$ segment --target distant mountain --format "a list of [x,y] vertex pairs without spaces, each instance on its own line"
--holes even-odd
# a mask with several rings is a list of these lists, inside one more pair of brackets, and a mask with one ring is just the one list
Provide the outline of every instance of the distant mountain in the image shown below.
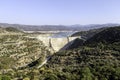
[[107,27],[119,26],[120,24],[117,24],[110,23],[106,24],[95,24],[83,25],[73,25],[69,27],[73,27],[79,29],[77,30],[82,29],[79,31],[86,31],[92,29],[96,29],[100,28]]
[[112,23],[106,24],[97,24],[83,25],[72,25],[68,26],[64,25],[27,25],[15,24],[1,23],[0,22],[0,27],[12,27],[17,28],[21,30],[28,31],[85,31],[91,29],[95,29],[105,27],[117,26],[120,25],[120,24],[110,24]]

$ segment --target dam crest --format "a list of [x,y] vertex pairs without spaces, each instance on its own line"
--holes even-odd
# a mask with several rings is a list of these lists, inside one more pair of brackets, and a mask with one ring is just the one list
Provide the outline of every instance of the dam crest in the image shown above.
[[54,37],[46,37],[38,36],[37,39],[42,41],[44,44],[46,46],[53,49],[56,53],[57,52],[61,50],[65,50],[67,47],[73,43],[75,39],[80,38],[82,38],[80,36],[74,37],[56,37],[58,38]]

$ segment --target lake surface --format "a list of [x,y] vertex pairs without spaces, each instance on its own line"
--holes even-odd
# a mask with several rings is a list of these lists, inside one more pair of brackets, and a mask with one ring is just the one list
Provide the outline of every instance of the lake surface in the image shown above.
[[68,31],[64,32],[59,32],[49,37],[56,38],[68,37],[75,33],[77,31]]

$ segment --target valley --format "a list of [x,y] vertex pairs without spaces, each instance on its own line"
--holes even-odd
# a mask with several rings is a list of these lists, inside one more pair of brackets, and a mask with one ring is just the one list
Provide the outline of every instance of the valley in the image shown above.
[[0,61],[0,80],[120,80],[120,13],[120,0],[1,0],[0,3]]
[[38,32],[24,32],[18,29],[14,28],[0,28],[0,78],[4,78],[8,80],[60,80],[118,80],[120,79],[119,75],[120,75],[120,45],[120,27],[118,26],[113,26],[115,27],[94,29],[86,31],[74,32],[72,31],[68,32],[62,31],[64,32],[50,32],[46,33]]

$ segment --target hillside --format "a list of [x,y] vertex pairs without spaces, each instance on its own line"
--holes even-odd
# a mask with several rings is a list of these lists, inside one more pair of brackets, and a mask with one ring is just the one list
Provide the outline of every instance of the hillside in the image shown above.
[[117,42],[119,42],[120,40],[120,26],[116,27],[112,27],[104,30],[98,33],[86,41],[85,44],[96,44],[101,42],[102,43],[107,44],[111,44]]
[[4,33],[7,32],[4,28],[0,27],[0,33]]
[[102,31],[108,27],[102,27],[104,28],[92,29],[91,29],[87,31],[83,31],[77,32],[71,35],[72,37],[79,36],[80,36],[84,39],[88,39],[92,37],[94,35]]
[[8,27],[6,28],[0,27],[0,33],[24,33],[22,31],[16,28],[12,27]]
[[[37,40],[38,39],[33,39],[27,38],[22,35],[3,35],[5,36],[0,36],[0,57],[1,61],[2,61],[0,65],[0,69],[5,69],[14,68],[18,69],[18,68],[27,66],[29,64],[38,59],[42,59],[41,58],[43,59],[51,54],[50,53],[48,50],[47,50],[42,42]],[[10,63],[6,62],[9,58],[10,60],[9,59]]]
[[[31,38],[30,35],[32,34],[27,34],[20,31],[14,28],[8,27],[10,28],[0,28],[0,34],[1,32],[0,37],[0,80],[3,76],[4,79],[1,80],[3,80],[6,80],[7,77],[14,79],[12,78],[16,78],[11,76],[12,75],[18,75],[15,73],[21,69],[21,68],[30,67],[29,64],[30,64],[36,61],[36,60],[40,61],[38,63],[33,65],[34,67],[34,65],[38,65],[42,63],[47,57],[51,55],[51,53],[49,49],[41,42],[43,41],[40,41],[35,38]],[[7,79],[7,80],[11,80],[12,79]],[[11,74],[8,74],[9,73]]]
[[[96,34],[92,37],[85,41],[81,39],[76,39],[74,43],[73,43],[68,47],[69,49],[64,51],[60,51],[52,55],[51,54],[49,50],[44,45],[42,42],[37,40],[33,38],[26,37],[24,36],[29,36],[28,34],[16,35],[1,35],[0,38],[1,42],[0,51],[1,49],[0,65],[1,73],[0,78],[3,77],[10,78],[7,80],[14,79],[33,80],[120,80],[120,27],[112,27],[104,30]],[[42,63],[45,63],[42,67],[38,68]],[[19,66],[26,64],[27,64],[24,68]],[[46,64],[46,62],[46,58],[48,61]],[[16,67],[20,67],[21,68],[16,68]]]
[[9,32],[22,32],[22,31],[17,29],[17,28],[12,27],[8,27],[4,29]]
[[[120,78],[120,35],[119,37],[120,31],[120,27],[116,27],[112,28],[109,28],[102,31],[97,34],[96,34],[91,38],[87,40],[85,45],[75,49],[71,50],[64,51],[56,53],[50,60],[46,66],[44,67],[47,69],[53,70],[52,71],[52,75],[48,76],[48,79],[51,79],[51,77],[55,77],[54,78],[59,80],[63,79],[78,80],[119,80]],[[87,44],[95,45],[96,46],[91,46]],[[105,44],[106,42],[107,44],[107,45]],[[102,42],[103,41],[105,42]],[[99,44],[96,44],[97,43]]]

